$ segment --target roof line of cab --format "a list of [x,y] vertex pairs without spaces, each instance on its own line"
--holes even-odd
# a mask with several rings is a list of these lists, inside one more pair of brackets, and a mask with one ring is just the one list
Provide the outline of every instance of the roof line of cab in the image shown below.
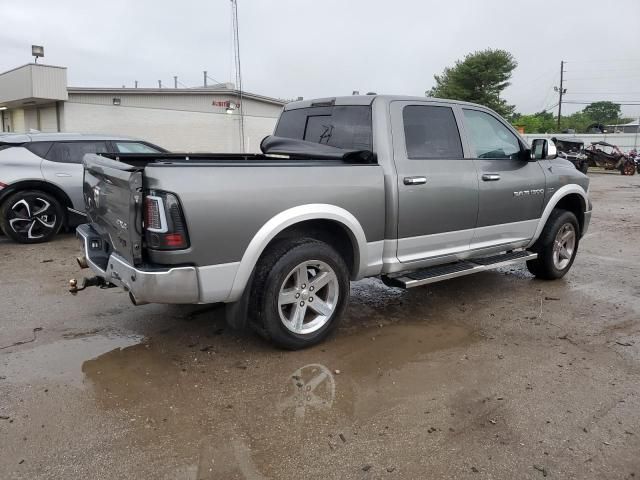
[[433,102],[455,104],[472,106],[487,109],[487,107],[477,104],[463,101],[430,97],[405,96],[399,95],[372,95],[359,95],[331,97],[302,100],[291,102],[285,105],[284,110],[291,110],[303,108],[329,106],[356,106],[361,105],[366,106],[370,105],[377,99],[387,102],[396,101],[406,101]]

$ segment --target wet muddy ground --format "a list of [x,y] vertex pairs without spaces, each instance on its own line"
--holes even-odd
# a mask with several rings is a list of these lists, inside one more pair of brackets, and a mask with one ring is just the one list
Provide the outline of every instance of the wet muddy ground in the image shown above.
[[300,352],[280,352],[252,335],[228,330],[218,307],[135,306],[118,289],[86,291],[74,297],[66,293],[66,280],[80,274],[74,260],[78,242],[70,235],[62,235],[49,245],[19,246],[0,236],[0,478],[185,479],[266,479],[569,478],[640,479],[640,176],[596,175],[592,177],[593,220],[570,275],[558,282],[535,281],[524,268],[515,267],[406,291],[389,288],[374,278],[352,284],[352,305],[339,331],[323,345]]

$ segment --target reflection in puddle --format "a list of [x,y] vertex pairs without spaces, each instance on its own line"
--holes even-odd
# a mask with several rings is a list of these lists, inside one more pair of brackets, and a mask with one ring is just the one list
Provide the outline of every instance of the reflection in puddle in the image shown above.
[[[219,479],[249,479],[284,478],[302,465],[321,469],[322,459],[317,457],[317,451],[337,452],[354,446],[356,432],[383,419],[398,408],[422,412],[424,403],[445,385],[455,381],[452,367],[476,338],[470,329],[445,322],[427,322],[385,324],[373,317],[376,326],[360,327],[352,334],[343,331],[322,345],[304,351],[284,353],[262,344],[230,335],[213,335],[204,330],[199,335],[161,334],[144,342],[109,351],[83,363],[82,370],[92,384],[96,405],[117,415],[128,428],[122,439],[123,445],[134,443],[141,449],[171,451],[178,464],[160,474],[158,478]],[[384,442],[384,438],[370,432],[370,442]]]
[[95,357],[110,351],[116,351],[137,344],[142,341],[143,337],[135,335],[121,336],[123,335],[95,335],[61,340],[51,343],[40,345],[35,344],[33,348],[12,353],[3,358],[3,369],[8,381],[15,383],[29,383],[41,380],[53,380],[76,386],[81,386],[83,382],[83,376],[81,368],[82,363],[87,359]]
[[278,404],[278,410],[288,416],[293,411],[295,417],[300,418],[304,417],[308,410],[331,408],[335,398],[335,380],[328,368],[320,364],[310,364],[302,367],[295,371],[291,376],[290,390],[287,398]]

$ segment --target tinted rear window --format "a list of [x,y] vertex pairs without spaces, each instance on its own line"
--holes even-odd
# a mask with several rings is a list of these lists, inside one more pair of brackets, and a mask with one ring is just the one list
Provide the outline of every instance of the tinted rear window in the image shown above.
[[407,154],[409,159],[459,159],[463,158],[462,144],[453,111],[450,107],[434,106],[408,106],[403,109],[403,119]]
[[52,142],[32,142],[24,145],[27,149],[39,157],[44,158],[47,154],[50,148],[51,148]]
[[372,134],[371,111],[370,106],[322,106],[284,111],[281,116],[275,132],[276,136],[303,140],[345,149],[364,150],[372,151]]

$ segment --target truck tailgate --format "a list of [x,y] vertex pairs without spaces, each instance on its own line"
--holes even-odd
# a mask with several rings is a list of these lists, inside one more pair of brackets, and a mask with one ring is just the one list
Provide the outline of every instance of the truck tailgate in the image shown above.
[[115,252],[132,266],[142,263],[142,175],[143,167],[136,167],[93,154],[86,154],[83,160],[84,168],[84,178],[83,189],[86,212],[90,223],[105,243],[105,252],[110,253]]

